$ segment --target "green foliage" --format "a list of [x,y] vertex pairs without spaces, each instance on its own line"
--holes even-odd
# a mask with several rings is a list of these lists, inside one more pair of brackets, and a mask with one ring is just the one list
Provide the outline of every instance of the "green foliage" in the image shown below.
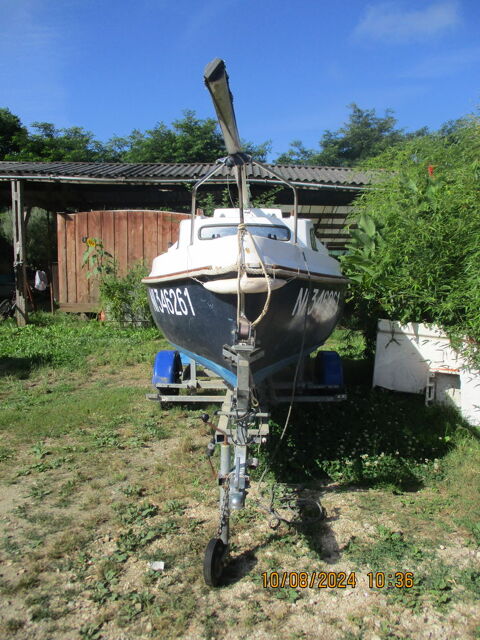
[[312,149],[307,149],[300,140],[295,140],[290,143],[290,147],[288,151],[281,154],[276,160],[276,164],[283,165],[283,164],[308,165],[315,164],[315,160],[316,152]]
[[105,250],[104,246],[101,240],[96,238],[86,238],[86,248],[83,253],[81,267],[87,269],[86,276],[88,280],[92,277],[99,277],[100,279],[110,274],[115,274],[117,270],[116,264],[112,254]]
[[86,248],[83,254],[82,267],[87,269],[86,278],[96,277],[99,282],[100,301],[107,314],[107,319],[122,323],[131,323],[151,326],[153,323],[149,308],[146,287],[141,283],[141,279],[147,275],[147,271],[141,262],[134,266],[123,276],[119,276],[117,263],[112,254],[106,251],[101,240],[96,238],[86,238]]
[[403,130],[395,128],[397,123],[392,110],[387,109],[384,116],[380,117],[376,115],[375,109],[364,110],[353,103],[349,105],[351,111],[348,122],[336,131],[325,130],[319,142],[320,152],[305,148],[301,141],[296,140],[291,143],[289,150],[277,159],[277,164],[304,164],[334,166],[353,166],[378,155],[390,147],[394,146],[409,138],[426,134],[426,128],[413,133],[406,134]]
[[[201,193],[197,199],[197,204],[203,211],[205,216],[212,216],[216,208],[233,208],[238,207],[238,193],[236,188],[232,189],[227,187],[221,191]],[[274,187],[264,191],[251,199],[250,206],[253,207],[275,208],[277,206],[277,197],[282,187]]]
[[173,121],[171,128],[160,122],[152,129],[142,132],[135,129],[126,139],[116,138],[115,143],[117,149],[121,149],[120,156],[123,161],[132,162],[204,162],[213,161],[226,154],[222,136],[218,130],[216,120],[211,118],[200,120],[195,116],[195,112],[186,110],[183,118]]
[[139,324],[145,326],[153,326],[153,321],[149,307],[146,286],[141,283],[141,279],[149,273],[142,264],[137,264],[128,271],[125,276],[119,276],[116,271],[108,273],[102,273],[100,283],[100,300],[107,314],[107,319],[122,323]]
[[[54,260],[56,255],[57,239],[56,233],[55,218],[46,211],[36,207],[31,209],[26,228],[26,250],[29,264],[37,268],[41,267],[45,268]],[[13,244],[13,224],[11,210],[0,212],[0,234],[11,244]]]
[[119,327],[115,324],[101,323],[94,321],[83,321],[74,315],[58,313],[54,314],[42,313],[32,314],[30,324],[20,329],[13,321],[0,323],[0,375],[10,372],[24,377],[35,367],[46,365],[76,369],[85,365],[88,357],[94,355],[97,361],[108,355],[110,362],[114,357],[130,358],[137,362],[150,355],[153,349],[151,345],[152,341],[158,340],[158,330],[153,328],[138,329],[133,327]]
[[11,113],[10,109],[4,108],[0,108],[0,159],[6,159],[8,155],[19,151],[19,138],[26,133],[26,131],[21,122],[19,117]]
[[480,431],[472,429],[468,430],[461,430],[452,441],[453,448],[441,462],[442,480],[440,484],[441,491],[451,498],[452,505],[449,510],[456,523],[471,534],[473,545],[480,546],[480,503],[478,499],[480,488]]
[[158,511],[158,507],[152,503],[144,502],[139,504],[133,503],[126,504],[120,503],[114,506],[115,511],[118,513],[120,521],[124,524],[128,525],[137,524],[142,524],[145,519],[157,515]]
[[24,128],[14,136],[13,140],[16,148],[5,155],[5,160],[26,161],[43,161],[48,162],[61,160],[74,162],[87,161],[100,161],[108,159],[102,144],[96,140],[91,132],[86,131],[81,127],[73,127],[58,129],[51,123],[41,122],[33,122],[32,127],[34,132],[30,133]]
[[[179,163],[194,162],[213,162],[226,154],[223,138],[219,130],[216,119],[211,118],[203,119],[197,118],[194,110],[185,110],[182,118],[173,121],[171,127],[161,122],[152,129],[142,132],[134,129],[129,136],[113,138],[106,145],[107,153],[119,161],[128,162],[175,162]],[[269,150],[269,143],[265,142],[258,146],[248,142],[243,144],[246,151],[253,154],[258,160],[264,160]]]
[[[379,269],[377,258],[377,254],[384,242],[380,225],[375,223],[373,219],[365,213],[362,212],[357,221],[357,227],[350,230],[350,238],[347,244],[348,253],[344,256],[342,264],[347,269],[350,274],[350,279],[360,283],[370,283],[375,280],[381,275]],[[367,297],[371,294],[367,285],[365,292]]]
[[[82,127],[56,128],[54,124],[45,122],[35,122],[31,124],[32,132],[28,131],[22,124],[19,118],[6,109],[0,109],[0,159],[21,161],[120,162],[142,162],[146,163],[159,162],[213,162],[226,154],[224,143],[216,120],[212,118],[202,119],[197,118],[193,110],[184,110],[182,118],[173,121],[170,127],[160,121],[155,127],[144,132],[135,129],[126,137],[113,137],[105,143],[97,140],[92,132],[87,131]],[[264,162],[271,146],[269,140],[258,145],[243,141],[244,150]]]
[[351,290],[354,313],[370,332],[379,315],[404,322],[414,321],[439,324],[458,342],[464,336],[470,340],[463,349],[476,365],[480,364],[480,247],[480,217],[478,205],[480,166],[478,151],[480,147],[480,121],[473,116],[458,124],[449,135],[430,135],[410,140],[387,151],[372,162],[372,167],[383,167],[389,170],[358,200],[352,221],[358,221],[359,230],[352,233],[349,254],[342,259],[345,274],[354,281]]
[[353,539],[349,542],[346,548],[346,552],[353,562],[360,566],[367,566],[374,571],[386,571],[388,567],[394,569],[407,566],[406,562],[414,560],[420,560],[425,557],[425,553],[416,545],[412,541],[406,540],[402,531],[393,531],[382,525],[377,526],[378,534],[378,539],[374,542],[363,542]]
[[395,490],[407,489],[420,483],[427,470],[425,463],[392,454],[382,454],[363,454],[355,458],[346,457],[330,460],[318,460],[318,468],[323,471],[334,481],[349,484],[382,486],[391,487]]
[[[271,464],[278,481],[303,482],[308,478],[317,478],[322,474],[339,483],[386,487],[395,491],[415,488],[443,475],[441,460],[455,444],[455,434],[466,425],[454,408],[437,405],[426,407],[422,398],[414,395],[398,394],[357,385],[349,388],[347,400],[340,403],[322,403],[321,407],[315,406],[295,405],[285,437],[274,458],[270,459],[274,451],[285,420],[286,409],[280,406],[272,408],[271,438],[264,453],[266,464]],[[358,352],[358,345],[354,345],[343,351],[347,382],[353,365],[359,361],[348,359]]]

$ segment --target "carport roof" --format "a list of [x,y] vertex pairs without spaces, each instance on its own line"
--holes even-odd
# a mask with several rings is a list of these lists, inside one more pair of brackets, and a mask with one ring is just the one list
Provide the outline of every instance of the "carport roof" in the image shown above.
[[[168,163],[112,163],[90,162],[26,162],[0,161],[0,180],[4,181],[17,178],[41,181],[48,180],[73,182],[132,183],[139,184],[152,183],[174,184],[194,182],[207,173],[215,165],[211,163],[178,164]],[[372,181],[372,173],[351,168],[337,167],[287,165],[273,165],[273,169],[286,179],[300,186],[315,188],[330,186],[338,188],[362,189]],[[248,179],[264,183],[274,181],[261,167],[248,165]],[[224,182],[232,173],[228,167],[224,166],[211,182]]]

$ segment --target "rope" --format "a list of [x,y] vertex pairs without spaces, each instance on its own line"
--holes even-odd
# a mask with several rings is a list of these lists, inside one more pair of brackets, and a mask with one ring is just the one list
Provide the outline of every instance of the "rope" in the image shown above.
[[252,234],[247,228],[245,223],[240,223],[238,226],[238,249],[237,272],[237,325],[239,322],[241,313],[240,312],[241,278],[247,271],[243,258],[243,238],[246,234],[250,237],[258,259],[260,263],[267,286],[267,295],[265,303],[261,313],[251,324],[252,328],[256,327],[263,319],[267,314],[270,306],[271,296],[271,280]]
[[253,327],[257,326],[266,315],[269,309],[271,297],[271,280],[264,263],[259,252],[255,241],[253,236],[250,231],[246,228],[246,232],[250,238],[254,247],[256,254],[261,265],[262,269],[267,285],[267,295],[265,303],[262,311],[255,321],[251,323],[252,328]]
[[240,319],[243,314],[244,316],[243,310],[241,310],[241,278],[243,275],[244,262],[243,249],[243,236],[246,230],[246,227],[244,223],[239,223],[237,230],[238,249],[237,266],[237,327],[240,328]]

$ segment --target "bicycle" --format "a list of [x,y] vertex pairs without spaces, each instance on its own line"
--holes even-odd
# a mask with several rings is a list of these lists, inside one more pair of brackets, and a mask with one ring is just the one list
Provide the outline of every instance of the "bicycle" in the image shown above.
[[16,307],[16,298],[15,293],[11,299],[4,299],[0,301],[0,321],[3,321],[15,315]]

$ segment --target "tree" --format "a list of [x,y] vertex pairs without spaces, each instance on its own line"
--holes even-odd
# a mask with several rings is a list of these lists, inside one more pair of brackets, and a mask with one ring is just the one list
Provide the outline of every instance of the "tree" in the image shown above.
[[19,141],[23,135],[27,133],[21,122],[19,117],[15,115],[7,108],[0,108],[0,159],[5,159],[10,154],[18,152],[19,148]]
[[478,203],[480,171],[478,152],[480,145],[480,118],[470,116],[444,134],[432,134],[406,141],[389,149],[369,163],[371,167],[391,170],[377,174],[382,177],[357,201],[353,219],[359,223],[359,230],[353,233],[349,253],[342,260],[345,274],[353,280],[351,291],[353,305],[364,326],[371,328],[379,316],[406,322],[414,321],[439,324],[457,342],[466,337],[471,340],[464,347],[474,363],[480,367],[480,216]]
[[289,151],[281,155],[277,160],[278,164],[286,163],[331,166],[353,166],[381,153],[386,149],[412,137],[425,135],[428,129],[424,128],[412,133],[406,133],[401,129],[396,128],[397,123],[392,110],[387,109],[383,117],[377,116],[375,109],[362,110],[357,104],[353,103],[349,105],[351,111],[348,122],[336,131],[325,130],[319,142],[321,150],[317,152],[311,149],[306,149],[302,143],[298,140],[291,143]]
[[285,164],[304,165],[315,164],[313,160],[316,154],[314,150],[306,148],[300,140],[295,140],[290,143],[290,149],[282,154],[277,159],[275,163],[281,165]]
[[[197,118],[194,111],[186,110],[183,114],[183,118],[175,120],[170,128],[160,121],[153,129],[143,132],[134,129],[131,134],[125,138],[112,138],[107,145],[107,151],[117,155],[119,160],[130,162],[174,162],[178,163],[213,162],[226,154],[223,138],[219,130],[216,120],[212,118],[202,119]],[[257,146],[247,142],[243,144],[246,151],[260,160],[264,160],[269,150],[269,142]]]
[[58,129],[51,123],[41,122],[33,122],[34,134],[24,130],[15,135],[14,139],[17,146],[17,150],[6,155],[5,159],[10,160],[35,161],[70,161],[74,162],[83,161],[99,161],[105,158],[106,153],[102,143],[96,140],[91,132],[86,131],[81,127],[74,127]]

